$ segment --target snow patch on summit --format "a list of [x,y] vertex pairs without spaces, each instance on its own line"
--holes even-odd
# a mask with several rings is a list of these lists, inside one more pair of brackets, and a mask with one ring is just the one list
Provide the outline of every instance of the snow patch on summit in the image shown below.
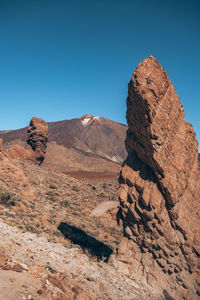
[[82,120],[81,121],[84,126],[88,124],[87,123],[92,119],[90,118],[86,118]]
[[81,119],[81,121],[83,125],[84,126],[85,126],[92,120],[99,119],[99,117],[95,117],[92,115],[87,115]]

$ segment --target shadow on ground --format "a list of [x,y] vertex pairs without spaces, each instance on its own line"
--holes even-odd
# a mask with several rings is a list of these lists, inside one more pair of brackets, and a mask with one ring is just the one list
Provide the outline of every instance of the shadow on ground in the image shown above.
[[65,222],[61,222],[59,226],[58,225],[58,230],[68,239],[73,243],[80,246],[83,250],[88,250],[88,251],[91,255],[95,256],[99,259],[103,260],[108,263],[109,258],[113,251],[110,247],[103,243],[88,235],[87,233],[80,229]]

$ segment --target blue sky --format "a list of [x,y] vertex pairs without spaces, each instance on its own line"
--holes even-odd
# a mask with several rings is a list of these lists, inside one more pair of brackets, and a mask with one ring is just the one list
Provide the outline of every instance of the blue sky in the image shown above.
[[42,117],[47,121],[54,121],[79,117],[87,113],[91,113],[97,116],[103,116],[120,122],[125,123],[127,85],[137,64],[146,57],[152,55],[157,58],[168,74],[175,87],[184,107],[187,120],[192,123],[200,142],[200,110],[199,87],[200,53],[200,0],[177,1],[114,0],[53,0],[0,0],[0,97],[1,105],[0,130],[20,128],[26,126],[32,116]]

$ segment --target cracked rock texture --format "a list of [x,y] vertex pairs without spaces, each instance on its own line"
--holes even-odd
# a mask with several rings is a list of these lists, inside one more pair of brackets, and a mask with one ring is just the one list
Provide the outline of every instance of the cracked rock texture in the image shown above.
[[47,144],[48,136],[48,125],[44,120],[39,118],[33,117],[30,122],[30,124],[28,128],[27,143],[31,146],[33,151],[35,152],[33,158],[33,160],[39,164],[39,165],[42,164],[43,161],[45,156]]
[[173,85],[162,67],[154,57],[150,56],[142,61],[136,69],[128,86],[127,113],[128,130],[126,140],[126,148],[128,152],[128,156],[121,171],[119,178],[120,187],[119,196],[121,206],[118,215],[122,220],[125,234],[128,238],[124,238],[119,249],[119,261],[133,267],[123,267],[131,274],[137,273],[137,279],[144,275],[148,283],[153,287],[158,286],[163,288],[164,293],[168,291],[174,299],[199,299],[200,293],[199,266],[200,246],[199,242],[200,214],[200,174],[198,166],[198,144],[192,126],[184,118],[184,111],[182,105]]

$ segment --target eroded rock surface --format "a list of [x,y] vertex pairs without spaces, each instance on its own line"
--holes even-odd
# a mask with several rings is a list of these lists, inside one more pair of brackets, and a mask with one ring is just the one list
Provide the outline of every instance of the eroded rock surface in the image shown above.
[[124,232],[129,239],[122,241],[119,251],[119,260],[133,265],[127,272],[134,274],[137,270],[137,277],[144,276],[150,285],[162,288],[165,294],[168,290],[175,299],[197,299],[200,295],[199,265],[200,247],[199,243],[200,213],[200,174],[198,166],[198,144],[191,124],[185,121],[183,107],[173,85],[162,67],[154,57],[150,56],[139,64],[134,73],[128,87],[127,110],[127,116],[128,128],[126,142],[126,148],[128,152],[128,157],[124,164],[119,177],[120,186],[119,195],[121,206],[118,216],[123,220]]
[[33,117],[30,122],[30,124],[28,128],[27,142],[32,148],[35,153],[35,160],[38,164],[42,164],[43,161],[45,156],[47,144],[48,136],[48,125],[44,120],[39,118]]

